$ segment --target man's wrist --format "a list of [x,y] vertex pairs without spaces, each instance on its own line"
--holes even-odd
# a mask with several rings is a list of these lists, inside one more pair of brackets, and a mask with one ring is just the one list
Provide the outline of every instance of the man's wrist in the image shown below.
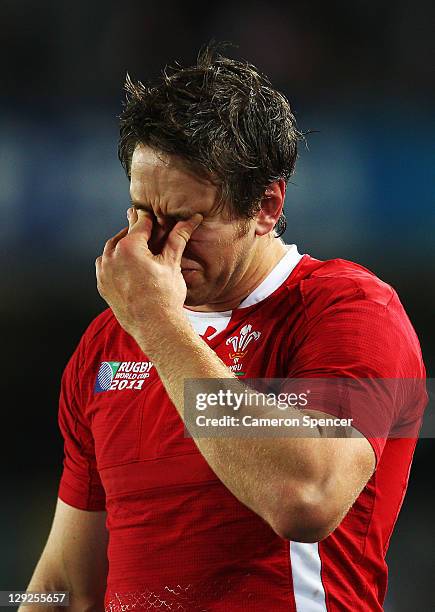
[[142,325],[133,336],[137,343],[150,360],[156,364],[161,358],[168,360],[168,349],[176,350],[177,346],[190,337],[194,340],[198,337],[184,313],[181,311],[178,313],[170,313],[155,318],[146,325]]

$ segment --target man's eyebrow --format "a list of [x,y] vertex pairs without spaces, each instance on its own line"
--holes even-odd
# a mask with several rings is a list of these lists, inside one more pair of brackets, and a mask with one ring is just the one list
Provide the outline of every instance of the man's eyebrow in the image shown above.
[[[166,215],[166,217],[186,220],[192,217],[196,213],[189,208],[181,211],[177,213]],[[143,210],[154,214],[152,207],[150,205],[139,203],[140,202],[131,201],[131,205],[138,210]]]

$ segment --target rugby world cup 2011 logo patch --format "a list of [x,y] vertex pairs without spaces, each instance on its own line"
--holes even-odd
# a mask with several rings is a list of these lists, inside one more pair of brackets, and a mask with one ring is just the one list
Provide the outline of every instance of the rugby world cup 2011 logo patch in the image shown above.
[[150,377],[150,372],[153,366],[152,362],[131,362],[109,361],[103,361],[100,365],[95,381],[94,392],[99,393],[109,391],[122,390],[126,389],[131,390],[138,390],[142,389],[145,380]]

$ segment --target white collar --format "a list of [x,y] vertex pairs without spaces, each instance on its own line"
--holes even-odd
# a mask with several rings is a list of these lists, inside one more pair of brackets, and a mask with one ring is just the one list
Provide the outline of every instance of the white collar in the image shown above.
[[296,244],[284,245],[287,251],[283,258],[278,262],[266,278],[239,304],[238,308],[245,308],[263,300],[273,293],[290,275],[303,256],[298,252]]

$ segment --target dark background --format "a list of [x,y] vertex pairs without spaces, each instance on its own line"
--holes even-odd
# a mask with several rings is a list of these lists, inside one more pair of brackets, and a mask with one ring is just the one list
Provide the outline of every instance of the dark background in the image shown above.
[[[213,37],[239,45],[228,53],[256,64],[289,97],[301,129],[319,131],[308,138],[309,148],[301,150],[297,171],[288,190],[286,243],[298,243],[299,249],[321,259],[339,257],[359,261],[397,289],[420,338],[429,375],[434,374],[434,243],[435,215],[433,182],[435,121],[434,34],[435,4],[430,0],[368,3],[358,0],[311,3],[212,2],[81,1],[72,2],[3,0],[0,9],[0,242],[3,258],[0,305],[3,436],[0,589],[25,589],[51,525],[62,458],[62,441],[57,428],[57,399],[61,372],[88,322],[105,307],[95,290],[94,261],[106,239],[124,225],[129,186],[117,160],[117,116],[121,110],[122,88],[127,69],[134,78],[155,77],[166,62],[192,63],[199,47]],[[429,438],[418,443],[407,496],[389,549],[390,585],[385,609],[391,612],[435,610],[433,583],[434,555],[433,505],[435,501],[433,478],[434,441]]]

